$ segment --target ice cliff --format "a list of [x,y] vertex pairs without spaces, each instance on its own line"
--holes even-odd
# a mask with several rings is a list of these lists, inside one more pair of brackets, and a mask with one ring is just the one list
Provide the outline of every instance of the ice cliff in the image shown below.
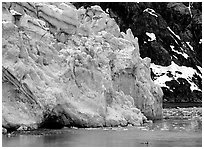
[[140,125],[147,119],[158,119],[162,118],[162,101],[163,93],[160,87],[153,82],[150,76],[150,58],[141,59],[139,51],[138,40],[133,35],[130,29],[125,33],[121,32],[115,21],[98,6],[93,6],[87,9],[82,8],[76,9],[71,3],[44,3],[8,2],[2,4],[2,110],[2,126],[8,130],[27,129],[36,129],[40,127],[51,128],[59,128],[64,126],[91,127],[114,126],[125,126],[129,124],[136,125]]

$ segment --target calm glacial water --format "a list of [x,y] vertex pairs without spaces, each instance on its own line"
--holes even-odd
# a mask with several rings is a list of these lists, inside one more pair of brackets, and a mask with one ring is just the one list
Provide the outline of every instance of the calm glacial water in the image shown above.
[[38,147],[44,147],[48,146],[53,147],[57,146],[76,147],[86,147],[90,146],[99,147],[103,146],[104,147],[119,147],[117,146],[126,147],[132,146],[141,147],[145,147],[149,146],[154,147],[171,147],[169,146],[178,147],[202,147],[202,126],[197,121],[193,120],[187,120],[170,119],[166,120],[158,121],[153,123],[142,126],[134,127],[130,126],[126,127],[105,128],[89,129],[66,128],[59,130],[43,130],[23,132],[19,132],[14,134],[9,137],[3,134],[2,143],[3,147],[9,147],[7,146],[18,147],[24,146],[31,147],[29,146]]

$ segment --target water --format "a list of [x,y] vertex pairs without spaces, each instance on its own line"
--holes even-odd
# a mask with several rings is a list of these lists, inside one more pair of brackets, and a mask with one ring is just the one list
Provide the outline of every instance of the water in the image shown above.
[[106,128],[85,129],[81,128],[66,128],[59,130],[42,130],[22,132],[17,132],[9,137],[4,135],[3,134],[2,143],[3,147],[21,147],[25,146],[30,147],[45,147],[49,146],[54,147],[58,146],[75,147],[87,147],[91,146],[98,147],[120,147],[128,147],[132,146],[143,147],[171,147],[202,147],[202,126],[197,121],[193,120],[189,120],[167,119],[169,120],[155,121],[157,122],[147,124],[143,126],[134,127],[130,126],[126,127]]

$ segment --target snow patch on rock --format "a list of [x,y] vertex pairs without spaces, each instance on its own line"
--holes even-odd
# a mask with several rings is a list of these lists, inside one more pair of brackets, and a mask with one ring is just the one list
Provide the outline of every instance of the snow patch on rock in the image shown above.
[[149,37],[151,38],[147,40],[149,41],[153,41],[156,40],[156,37],[154,33],[150,33],[146,32],[146,35]]
[[[167,81],[176,80],[178,78],[183,78],[187,80],[191,86],[192,87],[190,87],[192,91],[195,90],[201,91],[195,83],[193,83],[192,79],[194,74],[196,74],[200,76],[201,78],[201,75],[197,73],[198,72],[194,69],[190,67],[183,66],[179,66],[173,62],[171,62],[171,65],[167,67],[165,66],[156,65],[153,63],[151,63],[150,68],[152,68],[152,71],[159,77],[154,77],[157,79],[154,82],[159,85],[163,87],[167,87],[168,88],[165,83]],[[167,76],[167,73],[171,71],[172,77]]]
[[157,17],[159,16],[155,14],[157,13],[152,9],[148,8],[146,9],[142,12],[147,12],[152,15],[156,17]]
[[170,27],[167,27],[168,30],[173,34],[180,40],[181,40],[179,36],[172,31]]
[[197,67],[200,71],[201,73],[202,71],[202,67],[198,66]]
[[199,44],[202,44],[202,39],[200,39]]
[[177,54],[181,54],[183,57],[187,59],[189,57],[186,53],[180,52],[174,49],[174,46],[171,45],[170,48],[171,46],[172,51],[176,52]]
[[189,46],[192,51],[194,51],[193,47],[190,45],[190,42],[186,42],[188,46]]

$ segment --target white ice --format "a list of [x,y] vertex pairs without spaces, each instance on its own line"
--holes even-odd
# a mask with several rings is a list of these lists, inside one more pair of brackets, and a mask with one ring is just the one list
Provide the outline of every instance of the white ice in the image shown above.
[[177,53],[182,55],[183,57],[187,59],[189,56],[185,53],[180,52],[174,49],[174,46],[170,45],[170,46],[172,50],[173,51]]
[[186,42],[192,51],[193,51],[193,48],[190,44],[190,42]]
[[167,27],[168,30],[173,34],[180,40],[180,37],[172,31],[170,27]]
[[[179,66],[173,62],[171,62],[171,65],[167,67],[165,66],[156,65],[153,63],[152,62],[150,67],[152,68],[152,70],[155,74],[160,75],[163,73],[165,74],[157,78],[156,79],[154,82],[159,85],[165,87],[166,87],[165,83],[166,81],[170,81],[174,79],[181,78],[183,78],[187,80],[191,85],[191,90],[196,90],[200,91],[200,90],[197,86],[197,85],[192,82],[192,78],[194,74],[196,74],[200,76],[201,78],[203,77],[199,74],[198,74],[196,70],[190,67],[183,66]],[[173,76],[172,78],[171,76],[171,78],[167,76],[167,71],[170,71]],[[178,71],[182,73],[180,74],[175,72]]]
[[147,8],[142,12],[147,12],[152,15],[156,17],[158,17],[153,9]]
[[146,32],[146,35],[150,37],[152,39],[148,39],[148,41],[151,41],[156,40],[156,37],[154,33],[150,33]]

